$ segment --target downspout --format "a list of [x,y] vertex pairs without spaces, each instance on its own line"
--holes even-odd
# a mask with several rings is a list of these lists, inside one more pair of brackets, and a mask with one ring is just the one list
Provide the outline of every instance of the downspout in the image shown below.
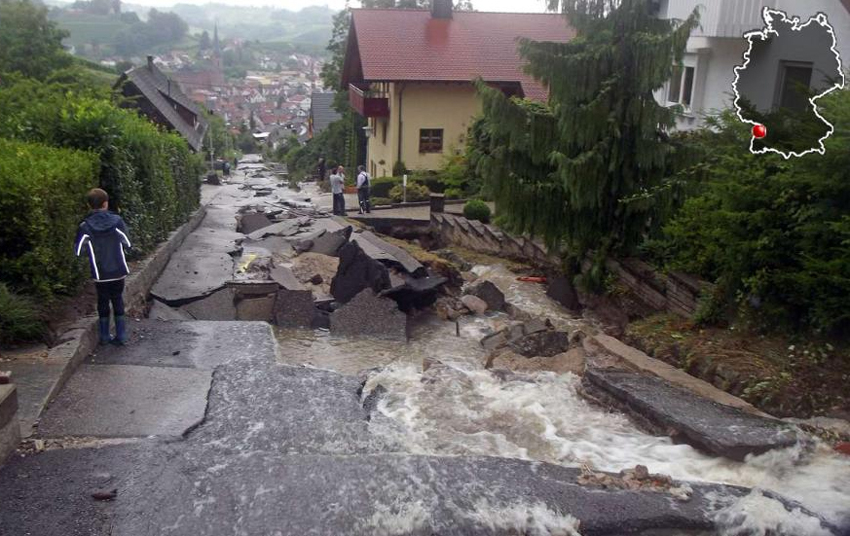
[[397,158],[397,162],[402,162],[402,150],[403,132],[402,128],[403,124],[402,115],[402,97],[404,88],[404,84],[399,84],[398,99],[398,135]]

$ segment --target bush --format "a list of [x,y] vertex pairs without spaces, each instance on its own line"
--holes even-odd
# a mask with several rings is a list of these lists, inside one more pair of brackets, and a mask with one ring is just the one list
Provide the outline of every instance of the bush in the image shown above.
[[448,199],[461,199],[464,193],[461,189],[457,188],[448,188],[443,192],[447,200]]
[[372,206],[384,206],[393,204],[393,201],[391,199],[383,197],[371,197],[370,201],[371,201]]
[[397,185],[401,184],[403,180],[402,177],[381,177],[379,178],[372,178],[371,183],[371,195],[374,197],[390,198],[390,190]]
[[427,171],[429,172],[416,172],[413,177],[414,182],[421,184],[427,187],[430,192],[439,193],[443,193],[446,187],[446,185],[440,176],[433,172]]
[[177,135],[164,132],[132,110],[121,109],[95,92],[66,92],[62,85],[22,81],[5,88],[0,86],[0,137],[17,138],[49,145],[90,151],[100,158],[99,185],[110,194],[110,208],[123,216],[127,222],[135,250],[142,253],[152,250],[157,243],[165,239],[174,228],[186,220],[199,204],[201,164],[199,156],[191,153],[185,141]]
[[408,171],[404,162],[402,161],[397,161],[393,166],[392,171],[394,176],[400,177],[407,173]]
[[0,139],[0,248],[0,276],[3,281],[41,298],[48,298],[55,293],[73,290],[85,274],[74,255],[73,245],[79,223],[86,214],[85,195],[89,189],[97,185],[98,161],[93,154],[16,141]]
[[[850,328],[850,160],[850,132],[839,129],[825,142],[826,155],[814,154],[786,161],[777,155],[754,155],[745,149],[751,138],[749,128],[729,113],[719,123],[695,136],[692,141],[703,150],[707,179],[664,228],[665,236],[660,249],[668,258],[667,267],[692,273],[717,283],[719,293],[714,309],[736,311],[738,320],[745,320],[759,328],[844,333]],[[850,121],[850,91],[837,91],[818,102],[824,107],[824,116],[836,125]]]
[[477,220],[483,223],[489,223],[491,215],[491,211],[488,205],[483,201],[475,199],[469,201],[464,205],[464,209],[463,211],[464,217],[470,220]]
[[0,344],[4,344],[31,341],[41,338],[45,329],[45,325],[37,307],[31,298],[14,293],[4,284],[0,282]]
[[[425,186],[414,182],[408,182],[406,197],[407,202],[427,201],[429,199],[430,193],[429,189]],[[405,198],[403,184],[398,184],[391,189],[388,196],[395,202],[402,202]]]

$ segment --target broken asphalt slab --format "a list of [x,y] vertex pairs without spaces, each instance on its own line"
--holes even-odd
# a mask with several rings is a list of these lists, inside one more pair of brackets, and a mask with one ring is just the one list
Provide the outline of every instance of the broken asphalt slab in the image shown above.
[[753,415],[712,401],[675,386],[658,377],[616,370],[588,369],[584,376],[584,385],[593,397],[600,395],[603,401],[613,401],[615,405],[641,420],[645,420],[661,431],[674,430],[673,438],[715,455],[743,461],[747,455],[755,455],[779,448],[792,447],[799,439],[793,428],[779,421]]
[[178,437],[203,418],[212,372],[205,370],[124,365],[83,365],[75,373],[58,396],[53,400],[41,419],[38,434],[43,437],[81,436],[102,437],[132,437],[163,436]]

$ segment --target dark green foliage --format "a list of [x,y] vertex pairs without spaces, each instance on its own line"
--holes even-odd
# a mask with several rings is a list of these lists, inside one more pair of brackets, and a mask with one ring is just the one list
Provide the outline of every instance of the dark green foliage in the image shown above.
[[0,278],[19,289],[43,298],[75,288],[85,273],[75,258],[73,245],[79,223],[86,214],[85,193],[97,184],[98,163],[95,155],[78,151],[51,148],[36,144],[0,139],[0,248]]
[[178,225],[185,221],[199,203],[200,158],[190,152],[184,140],[176,135],[164,132],[133,111],[121,109],[94,93],[82,94],[71,93],[62,85],[22,81],[8,86],[0,85],[0,137],[15,138],[53,146],[92,151],[100,160],[99,185],[110,194],[110,208],[124,216],[131,231],[135,250],[143,253],[149,251]]
[[[718,294],[712,301],[713,317],[717,317],[717,310],[737,312],[739,320],[750,321],[760,327],[847,333],[850,328],[850,131],[839,129],[826,143],[826,154],[786,160],[777,155],[754,155],[749,152],[750,128],[728,112],[706,130],[690,139],[704,154],[703,171],[708,178],[700,184],[696,195],[686,201],[683,208],[665,227],[666,238],[650,244],[650,250],[671,267],[689,272],[718,283]],[[850,92],[840,90],[819,101],[824,117],[838,125],[850,123]]]
[[464,217],[471,220],[477,220],[483,223],[489,223],[491,215],[491,211],[488,205],[483,200],[474,199],[466,202],[463,211]]
[[371,201],[372,206],[380,206],[391,205],[394,203],[391,199],[383,197],[371,197],[370,201]]
[[399,160],[393,165],[392,172],[394,176],[400,177],[408,173],[406,165],[403,161]]
[[[427,186],[416,182],[409,181],[407,186],[406,199],[407,202],[412,202],[427,201],[430,196],[430,192]],[[395,202],[402,202],[405,198],[402,184],[397,184],[389,191],[389,197]]]
[[324,158],[327,165],[327,174],[335,166],[341,164],[347,167],[346,175],[352,175],[354,168],[350,167],[346,159],[347,153],[346,149],[348,124],[341,120],[330,124],[325,130],[302,146],[294,146],[286,156],[286,161],[290,175],[301,179],[306,176],[311,176],[316,173],[317,166],[320,158]]
[[478,84],[483,98],[484,123],[473,127],[471,161],[477,173],[487,178],[500,210],[501,221],[511,230],[541,236],[552,249],[564,250],[573,259],[583,258],[590,250],[598,250],[600,263],[607,253],[628,252],[640,243],[656,210],[652,199],[634,199],[636,195],[662,186],[669,172],[672,147],[663,131],[673,126],[676,111],[659,105],[652,94],[668,80],[675,64],[681,60],[690,31],[698,24],[696,12],[683,22],[656,18],[650,0],[564,0],[563,9],[579,35],[566,44],[523,41],[519,50],[528,63],[527,71],[549,87],[549,105],[506,98],[500,91]]
[[161,12],[153,8],[149,12],[147,21],[139,21],[120,31],[115,38],[115,48],[118,53],[128,57],[135,54],[140,54],[155,46],[180,41],[186,34],[188,30],[188,24],[175,13]]
[[35,4],[28,0],[0,0],[0,72],[15,73],[43,80],[54,70],[70,66],[73,60],[63,49],[61,43],[67,32],[58,29],[55,23],[47,20],[47,10],[44,6]]
[[401,184],[403,180],[402,177],[380,177],[371,179],[371,195],[375,197],[387,198],[391,197],[390,192],[394,187]]
[[23,342],[39,339],[44,334],[45,324],[35,303],[30,297],[14,293],[4,284],[0,282],[0,344]]

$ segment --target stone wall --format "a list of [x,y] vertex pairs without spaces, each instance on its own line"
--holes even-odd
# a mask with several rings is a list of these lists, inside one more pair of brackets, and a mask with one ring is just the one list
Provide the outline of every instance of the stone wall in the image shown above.
[[[560,270],[560,262],[558,257],[550,254],[542,243],[523,237],[514,237],[492,226],[469,220],[460,216],[442,213],[431,213],[431,231],[444,243],[457,245],[471,250],[529,263],[547,272]],[[693,317],[697,311],[701,293],[709,284],[691,276],[676,272],[664,274],[658,272],[645,262],[632,258],[622,259],[610,259],[605,263],[608,270],[617,276],[620,283],[650,308],[656,311],[668,311],[684,317]]]

